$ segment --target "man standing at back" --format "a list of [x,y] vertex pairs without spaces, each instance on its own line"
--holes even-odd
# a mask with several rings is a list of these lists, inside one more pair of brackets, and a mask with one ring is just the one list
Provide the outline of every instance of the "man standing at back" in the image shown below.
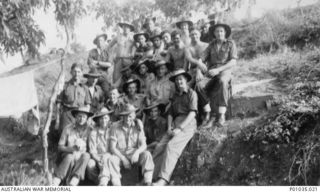
[[124,22],[118,24],[121,28],[123,32],[118,36],[113,39],[108,46],[108,49],[111,49],[114,45],[118,45],[117,46],[115,50],[116,54],[113,76],[113,82],[116,82],[121,76],[121,72],[120,72],[124,65],[125,66],[129,65],[132,63],[133,53],[134,41],[132,35],[133,30],[134,32],[134,26],[128,23]]
[[89,53],[88,60],[87,62],[90,68],[90,69],[95,68],[96,68],[101,75],[98,80],[97,84],[101,87],[104,92],[108,92],[109,88],[110,88],[110,84],[112,81],[112,69],[113,65],[111,62],[110,54],[108,50],[106,48],[106,41],[108,37],[107,34],[101,34],[96,37],[93,42],[97,47],[97,48],[92,49]]
[[82,65],[78,63],[74,63],[71,68],[71,72],[72,78],[65,84],[64,89],[60,95],[57,100],[57,103],[61,103],[62,108],[59,129],[59,133],[61,133],[64,128],[68,125],[72,123],[74,123],[74,119],[72,115],[71,114],[71,110],[84,106],[90,107],[91,101],[90,94],[88,88],[83,82],[83,70]]

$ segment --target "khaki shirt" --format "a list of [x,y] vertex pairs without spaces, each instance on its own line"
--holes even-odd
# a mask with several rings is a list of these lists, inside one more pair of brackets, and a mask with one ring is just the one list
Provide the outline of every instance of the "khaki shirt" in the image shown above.
[[116,142],[116,146],[119,151],[123,154],[126,155],[130,155],[135,152],[135,150],[139,148],[140,143],[139,143],[141,139],[141,141],[145,141],[146,140],[143,128],[143,126],[142,122],[138,119],[136,119],[133,125],[129,127],[126,127],[123,121],[121,121],[114,123],[111,131],[111,135],[110,139],[115,142]]
[[174,94],[171,100],[171,105],[169,110],[169,114],[174,118],[178,117],[179,116],[184,116],[188,115],[190,111],[194,111],[197,112],[198,108],[198,98],[196,92],[190,88],[188,88],[187,91],[180,93],[177,90]]
[[[63,146],[72,147],[76,145],[77,143],[77,141],[82,141],[85,145],[86,143],[87,145],[89,134],[92,129],[91,127],[87,125],[83,128],[76,128],[76,126],[75,124],[71,124],[67,126],[66,126],[62,133],[58,144],[60,145],[58,146]],[[85,152],[87,148],[87,146],[86,145],[80,149],[83,150],[81,151]]]
[[96,127],[90,133],[88,142],[89,146],[89,152],[92,154],[103,154],[108,153],[110,152],[110,148],[109,146],[111,130],[109,127],[111,126],[108,126],[108,128],[100,129]]
[[218,49],[217,45],[217,41],[216,39],[212,41],[204,52],[201,58],[203,62],[207,62],[209,70],[213,68],[216,68],[221,66],[233,59],[237,59],[237,50],[236,45],[234,42],[234,41],[228,39],[222,42],[220,49]]
[[93,60],[105,62],[111,62],[110,58],[110,54],[108,53],[107,49],[99,50],[101,49],[95,48],[93,49],[89,52],[89,54],[87,62],[90,68],[91,66],[92,68],[92,62]]
[[63,105],[73,107],[79,107],[92,104],[91,103],[91,101],[90,94],[88,88],[85,84],[81,83],[76,85],[72,79],[66,83],[64,89],[61,94],[60,97],[61,102],[62,100]]
[[100,86],[96,85],[93,89],[93,93],[92,94],[90,90],[88,87],[89,93],[89,94],[91,101],[91,106],[90,111],[94,113],[100,110],[102,107],[105,100],[104,92],[102,90]]

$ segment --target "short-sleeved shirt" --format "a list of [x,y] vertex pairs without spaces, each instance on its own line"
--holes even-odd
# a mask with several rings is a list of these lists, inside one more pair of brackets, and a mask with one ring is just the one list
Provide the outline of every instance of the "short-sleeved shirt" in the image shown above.
[[91,99],[91,106],[90,111],[94,113],[101,109],[105,100],[104,93],[101,88],[100,86],[96,85],[92,88],[90,88],[88,87],[90,99]]
[[177,49],[175,46],[171,46],[168,50],[167,55],[168,58],[169,56],[169,62],[173,65],[171,69],[168,70],[173,70],[184,69],[186,61],[185,52],[185,46],[183,45],[181,45],[181,47]]
[[139,142],[140,140],[144,141],[146,140],[143,128],[143,126],[142,122],[138,119],[134,120],[134,124],[129,127],[126,126],[123,121],[121,121],[114,123],[111,131],[111,135],[110,139],[116,142],[116,146],[119,151],[124,155],[128,155],[132,154],[135,150],[139,148]]
[[188,88],[187,91],[184,91],[181,93],[178,92],[180,91],[176,91],[171,100],[171,105],[169,110],[169,114],[174,118],[178,117],[179,116],[186,116],[190,113],[189,112],[193,111],[197,112],[198,108],[198,98],[196,92],[190,88]]
[[163,117],[159,116],[156,120],[148,119],[145,122],[144,127],[147,143],[148,144],[150,144],[154,142],[159,142],[164,134],[166,133],[167,123],[167,122]]
[[221,66],[225,64],[229,61],[233,59],[237,59],[237,49],[235,44],[234,41],[228,39],[222,42],[221,46],[219,50],[217,46],[218,40],[216,40],[216,39],[212,41],[204,52],[201,58],[203,60],[201,61],[207,62],[208,66],[208,69],[216,68]]
[[[78,128],[77,127],[75,124],[71,124],[67,126],[66,126],[62,133],[59,141],[59,145],[63,146],[72,147],[77,143],[77,140],[81,140],[86,144],[88,143],[88,140],[89,134],[92,129],[90,126],[86,125],[84,127]],[[83,150],[85,152],[87,148],[86,146],[85,146]]]
[[120,118],[119,113],[123,110],[125,105],[124,104],[124,103],[121,98],[119,98],[116,104],[112,104],[110,100],[107,101],[105,105],[105,107],[114,112],[111,114],[110,115],[110,120],[113,122],[120,120]]
[[89,146],[89,152],[92,154],[101,154],[110,153],[109,145],[110,141],[111,128],[109,127],[112,125],[109,125],[108,128],[99,129],[98,127],[94,128],[90,133],[88,142]]
[[173,82],[169,81],[168,76],[165,77],[159,80],[160,79],[156,78],[150,83],[150,87],[148,89],[147,95],[150,100],[153,101],[161,101],[164,103],[168,103],[175,91],[175,87]]
[[71,107],[79,107],[92,104],[91,103],[91,101],[90,94],[88,88],[85,84],[82,83],[76,84],[72,79],[66,83],[64,89],[61,94],[60,97],[60,99],[63,105]]
[[139,76],[140,84],[140,92],[146,94],[147,90],[147,89],[152,81],[156,78],[155,77],[153,73],[147,73],[146,75],[142,77],[143,76]]

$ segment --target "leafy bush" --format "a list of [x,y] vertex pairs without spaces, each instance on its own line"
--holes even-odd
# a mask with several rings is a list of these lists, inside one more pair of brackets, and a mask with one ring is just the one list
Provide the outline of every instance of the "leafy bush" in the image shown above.
[[[271,11],[267,13],[261,18],[253,23],[244,25],[234,32],[233,37],[238,44],[240,57],[247,58],[252,58],[259,54],[269,52],[267,53],[272,53],[278,50],[283,50],[287,46],[295,48],[302,48],[310,44],[319,44],[320,30],[320,23],[319,19],[320,15],[319,8],[320,10],[320,4],[316,4],[311,6],[285,11]],[[242,21],[242,23],[247,23],[246,21]]]

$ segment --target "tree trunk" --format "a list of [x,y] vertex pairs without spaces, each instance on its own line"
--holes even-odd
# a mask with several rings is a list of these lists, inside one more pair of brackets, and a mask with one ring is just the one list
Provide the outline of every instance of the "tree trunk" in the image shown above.
[[70,53],[71,52],[70,47],[71,39],[70,34],[70,30],[67,25],[64,25],[64,27],[66,35],[66,44],[65,51],[66,53]]
[[64,76],[64,63],[63,65],[64,57],[64,52],[61,57],[61,60],[60,65],[61,69],[57,80],[54,85],[50,99],[48,105],[48,111],[45,125],[42,131],[43,152],[43,163],[44,163],[43,167],[45,174],[49,175],[49,171],[48,152],[48,143],[47,134],[48,134],[51,123],[54,105],[56,101],[58,90],[59,92],[59,84]]

